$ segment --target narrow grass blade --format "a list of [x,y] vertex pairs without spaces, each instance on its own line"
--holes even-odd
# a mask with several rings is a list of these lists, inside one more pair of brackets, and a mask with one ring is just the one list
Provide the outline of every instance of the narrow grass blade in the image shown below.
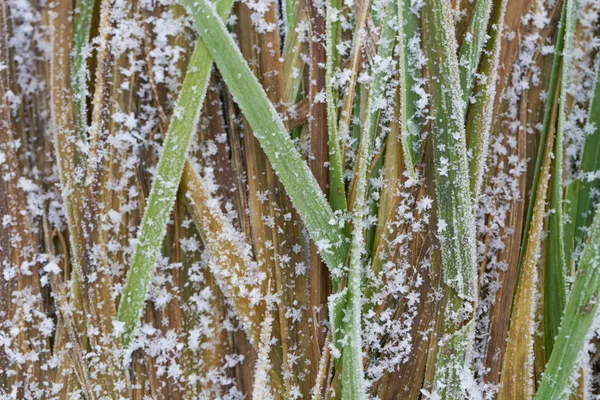
[[304,63],[301,57],[306,50],[307,44],[303,41],[302,32],[298,32],[298,24],[307,20],[307,13],[305,0],[289,1],[295,8],[291,11],[294,17],[292,21],[287,22],[287,30],[283,50],[283,76],[284,80],[283,97],[284,104],[290,107],[297,101],[302,83]]
[[561,17],[561,30],[564,30],[564,41],[562,51],[556,54],[561,56],[561,71],[556,134],[555,139],[554,160],[550,204],[552,211],[548,218],[548,229],[546,267],[544,278],[544,313],[545,347],[546,357],[550,356],[563,314],[566,301],[565,279],[567,272],[567,267],[565,255],[563,211],[563,182],[562,178],[563,172],[563,132],[566,121],[566,107],[568,84],[568,74],[573,44],[573,40],[578,4],[578,0],[565,0]]
[[[540,176],[535,191],[536,204],[533,208],[533,216],[524,259],[518,280],[518,285],[515,294],[508,337],[508,343],[502,370],[500,389],[498,396],[498,400],[522,398],[531,398],[534,391],[533,362],[534,331],[535,325],[535,310],[537,302],[538,272],[537,270],[544,224],[545,207],[550,175],[552,151],[554,143],[554,130],[551,130],[544,147],[544,161],[540,170]],[[552,114],[556,113],[555,106]]]
[[584,241],[586,230],[591,224],[593,217],[592,191],[600,187],[600,181],[594,177],[594,172],[600,170],[600,129],[596,129],[600,126],[600,57],[596,63],[596,79],[593,97],[591,101],[588,116],[587,127],[594,130],[586,136],[582,153],[580,176],[569,184],[566,191],[565,212],[568,217],[565,222],[565,257],[568,267],[573,263],[573,253]]
[[[343,357],[341,382],[342,400],[355,400],[364,399],[366,395],[362,355],[362,320],[361,316],[363,297],[362,288],[363,272],[363,257],[365,253],[365,226],[367,210],[366,199],[366,192],[367,180],[366,171],[359,171],[366,173],[359,180],[357,187],[357,201],[353,210],[353,221],[354,225],[351,244],[347,292],[346,322],[344,331],[346,344],[343,348]],[[360,156],[362,160],[367,156],[364,150]]]
[[[549,101],[545,105],[542,129],[539,139],[539,143],[534,170],[534,175],[532,183],[533,188],[538,187],[538,183],[541,171],[541,167],[544,157],[545,146],[548,139],[548,133],[555,121],[551,120],[551,116],[553,112],[553,102]],[[565,23],[560,23],[555,46],[555,50],[550,79],[546,93],[546,98],[551,99],[555,98],[559,80],[560,62],[560,57],[564,44],[564,33]],[[534,191],[529,201],[522,242],[521,251],[519,259],[519,271],[522,267],[523,261],[528,240],[533,210],[536,203],[536,194]],[[564,11],[560,21],[563,21]]]
[[341,229],[335,224],[333,212],[308,167],[294,146],[281,119],[248,66],[228,32],[223,22],[217,18],[213,5],[206,0],[185,0],[194,19],[197,28],[213,57],[230,90],[252,128],[256,137],[259,141],[297,210],[304,221],[313,240],[319,248],[321,255],[334,276],[340,276],[348,251],[348,243]]
[[597,317],[598,303],[597,299],[600,295],[600,213],[597,212],[591,227],[589,238],[584,248],[571,292],[553,351],[548,363],[538,390],[535,399],[540,400],[556,400],[568,398],[574,373],[577,366],[577,361],[581,359],[585,350],[585,345],[592,333],[592,327]]
[[444,322],[444,335],[440,341],[436,363],[433,393],[441,399],[464,399],[462,382],[465,374],[472,374],[470,363],[474,337],[473,314],[465,317],[462,323],[454,316],[466,307],[476,310],[478,286],[476,270],[475,237],[475,228],[469,183],[468,164],[458,61],[456,50],[456,39],[454,35],[453,14],[447,1],[439,0],[428,0],[423,7],[426,30],[426,54],[428,61],[428,84],[432,102],[434,161],[438,219],[437,234],[440,242],[444,282],[447,286],[446,308]]
[[326,29],[326,44],[327,50],[326,73],[327,116],[329,156],[329,166],[330,202],[334,211],[340,210],[345,211],[347,207],[344,179],[343,156],[338,135],[338,125],[337,112],[338,94],[333,85],[333,75],[338,66],[338,53],[337,48],[339,24],[339,0],[328,0],[327,4]]
[[[460,70],[460,81],[465,108],[464,113],[466,114],[474,83],[475,77],[479,64],[481,53],[486,43],[488,26],[492,7],[492,0],[477,0],[465,38],[460,50],[459,58]],[[499,29],[503,29],[500,24]]]
[[411,4],[410,0],[398,0],[398,13],[399,32],[398,37],[400,89],[400,124],[402,143],[406,168],[407,172],[414,178],[414,172],[415,164],[420,160],[421,136],[420,121],[417,112],[417,104],[420,98],[415,89],[416,82],[420,77],[420,70],[414,65],[415,61],[409,50],[409,41],[418,39],[419,17],[411,9]]
[[390,2],[384,12],[380,42],[377,55],[373,60],[380,63],[371,65],[373,73],[369,92],[367,121],[363,126],[359,151],[354,200],[352,207],[352,216],[353,226],[347,289],[346,336],[346,343],[343,350],[343,358],[341,382],[342,386],[342,399],[365,399],[366,391],[364,377],[362,355],[362,323],[363,291],[362,284],[364,272],[363,259],[367,252],[365,235],[367,228],[366,222],[369,211],[367,196],[370,173],[369,169],[373,155],[375,137],[379,123],[379,117],[381,110],[380,104],[388,104],[385,100],[385,88],[390,72],[384,67],[391,59],[394,46],[394,37],[396,33],[396,24],[397,6],[395,2]]
[[348,134],[351,126],[351,121],[353,106],[355,102],[355,95],[358,91],[356,87],[358,75],[361,65],[363,46],[367,40],[365,29],[367,23],[371,0],[362,0],[355,3],[354,15],[355,19],[355,25],[353,39],[353,45],[349,63],[350,76],[348,86],[347,84],[343,98],[343,102],[340,114],[340,119],[338,123],[338,128],[342,135]]
[[181,184],[181,190],[185,197],[187,205],[195,225],[202,238],[203,242],[210,250],[216,262],[209,265],[210,269],[222,291],[229,300],[239,319],[251,343],[256,349],[260,349],[261,322],[264,318],[266,309],[264,302],[258,298],[256,304],[251,303],[246,296],[250,293],[261,294],[260,282],[252,282],[252,264],[247,243],[226,218],[221,211],[218,205],[211,197],[201,179],[194,170],[189,161],[185,161]]
[[[494,105],[496,98],[496,88],[498,77],[498,69],[500,65],[500,54],[504,28],[504,22],[508,0],[501,0],[496,6],[492,17],[493,27],[487,47],[486,55],[482,61],[481,73],[484,79],[474,92],[475,103],[471,106],[467,123],[468,148],[471,154],[469,165],[471,184],[471,192],[475,200],[479,196],[484,176],[484,166],[487,158],[490,132],[492,128]],[[461,71],[461,83],[464,93],[472,89],[467,88],[463,76],[465,67]],[[478,0],[476,8],[483,2]]]
[[[199,40],[192,55],[170,126],[147,203],[141,225],[138,232],[138,241],[134,251],[118,311],[118,320],[124,323],[123,343],[127,347],[142,312],[148,286],[152,276],[156,259],[160,251],[179,184],[191,139],[200,117],[201,109],[212,67],[212,58],[201,40]],[[219,13],[222,19],[230,9],[231,0],[224,0],[219,3]]]

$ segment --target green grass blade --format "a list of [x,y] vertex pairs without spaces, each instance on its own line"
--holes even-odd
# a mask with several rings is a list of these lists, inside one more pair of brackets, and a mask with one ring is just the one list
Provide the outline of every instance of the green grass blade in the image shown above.
[[[551,120],[553,101],[547,101],[545,106],[542,130],[540,135],[538,148],[534,170],[534,175],[531,188],[537,188],[544,155],[544,150],[551,124],[555,122]],[[560,59],[564,43],[564,9],[561,17],[561,23],[558,31],[552,68],[550,75],[550,79],[546,93],[546,99],[555,99],[559,79]],[[533,212],[534,205],[536,204],[536,193],[533,191],[529,200],[523,235],[518,269],[520,271],[525,254]]]
[[465,107],[465,116],[474,84],[475,75],[477,71],[482,50],[487,40],[487,32],[492,6],[492,0],[477,0],[466,36],[460,50],[459,60],[460,66],[460,81]]
[[593,217],[593,207],[591,195],[592,191],[600,187],[600,180],[591,178],[592,174],[600,168],[600,122],[600,57],[596,64],[596,79],[593,97],[591,101],[588,115],[587,126],[594,130],[586,136],[583,149],[580,176],[569,184],[566,191],[565,214],[569,216],[565,222],[565,258],[568,266],[573,262],[572,254],[584,240],[587,227],[591,224]]
[[92,14],[94,6],[94,0],[81,0],[79,4],[79,8],[74,18],[73,53],[72,66],[73,90],[78,117],[81,140],[85,143],[87,141],[86,134],[87,119],[86,100],[87,85],[86,84],[87,76],[86,59],[87,47],[89,39],[91,26]]
[[[476,89],[474,95],[476,102],[472,105],[467,126],[469,140],[468,147],[471,154],[469,165],[471,184],[471,192],[475,200],[478,196],[483,182],[484,167],[489,149],[489,137],[494,116],[493,112],[496,95],[496,87],[500,62],[500,53],[503,36],[504,22],[508,0],[501,0],[495,8],[492,18],[494,28],[491,33],[486,52],[487,56],[482,60],[481,74],[486,78]],[[463,76],[465,68],[461,68],[461,85],[463,85],[463,94],[471,89],[465,88],[465,82]]]
[[305,5],[304,0],[298,0],[291,3],[290,5],[296,8],[291,10],[294,15],[293,20],[288,22],[282,56],[284,60],[283,63],[283,76],[284,80],[283,97],[284,104],[289,107],[296,103],[301,95],[301,89],[303,74],[304,62],[301,55],[306,51],[307,44],[303,42],[302,33],[298,31],[298,24],[307,20],[307,11]]
[[338,66],[338,53],[337,49],[339,22],[339,0],[328,0],[327,5],[326,30],[327,62],[326,60],[326,84],[327,106],[328,139],[329,153],[330,199],[331,205],[334,211],[340,210],[344,211],[347,209],[347,205],[343,173],[343,156],[341,152],[340,140],[338,136],[337,125],[337,112],[338,94],[333,87],[333,75]]
[[453,13],[448,2],[443,0],[428,0],[423,6],[426,54],[428,61],[428,83],[432,104],[432,124],[438,221],[437,235],[440,242],[444,282],[447,286],[446,308],[444,316],[444,335],[440,341],[435,368],[433,395],[441,399],[464,399],[462,382],[465,374],[470,374],[470,362],[473,345],[473,314],[461,323],[456,317],[467,303],[475,310],[478,284],[476,271],[475,228],[469,178],[462,98],[461,93],[456,39],[454,33]]
[[419,21],[419,17],[411,11],[410,0],[399,0],[398,11],[399,32],[398,37],[399,61],[400,89],[400,121],[401,137],[406,168],[409,174],[414,178],[414,172],[415,164],[420,161],[421,134],[419,117],[417,114],[417,103],[421,99],[414,89],[417,81],[420,77],[420,70],[410,63],[410,58],[408,42],[418,34]]
[[547,251],[544,288],[544,311],[545,349],[547,357],[551,354],[555,338],[558,332],[566,301],[565,279],[567,271],[564,246],[563,221],[563,187],[562,183],[563,167],[563,133],[566,116],[565,106],[567,98],[568,82],[568,75],[578,4],[577,0],[568,0],[564,2],[560,25],[564,25],[564,42],[561,62],[560,95],[558,109],[558,119],[555,138],[554,159],[550,204],[552,211],[548,218]]
[[[124,323],[123,344],[127,346],[138,323],[143,309],[148,286],[153,274],[155,261],[160,252],[170,215],[175,199],[192,136],[198,123],[212,67],[212,58],[201,40],[198,40],[191,58],[178,100],[174,112],[153,183],[138,234],[137,242],[129,269],[118,312],[118,320]],[[224,18],[229,11],[232,1],[224,0],[218,3],[220,18]]]
[[572,289],[554,348],[545,370],[542,380],[535,398],[539,400],[556,400],[568,398],[568,394],[572,380],[572,376],[590,335],[598,307],[598,298],[600,294],[600,213],[596,213],[590,233],[589,239],[585,246]]
[[434,141],[435,173],[440,225],[438,229],[442,250],[445,282],[464,299],[475,299],[477,291],[477,285],[474,273],[475,259],[475,240],[474,221],[470,197],[467,154],[465,140],[465,130],[462,118],[458,117],[461,104],[458,74],[458,64],[456,54],[452,50],[456,43],[451,22],[451,10],[444,0],[430,0],[424,7],[429,17],[429,25],[431,36],[427,45],[430,75],[428,80],[432,101]]
[[342,399],[364,399],[366,394],[362,356],[362,334],[363,278],[364,273],[363,258],[367,254],[366,242],[367,218],[369,211],[367,196],[370,173],[369,168],[372,160],[376,133],[378,128],[381,109],[379,105],[387,102],[381,100],[385,98],[385,88],[390,72],[383,66],[387,61],[391,61],[396,32],[394,20],[397,14],[397,6],[395,2],[390,2],[384,12],[379,46],[375,60],[379,60],[380,65],[372,65],[373,76],[369,87],[368,111],[367,120],[362,131],[358,160],[357,178],[352,214],[353,228],[350,251],[350,259],[347,292],[347,298],[348,306],[346,314],[346,343],[343,350],[342,378]]
[[291,140],[279,115],[250,69],[222,21],[217,16],[213,5],[206,0],[186,0],[185,2],[194,18],[196,26],[203,40],[213,57],[232,94],[250,125],[300,215],[303,219],[312,238],[317,245],[323,258],[335,278],[341,275],[348,251],[347,239],[341,229],[335,224],[333,212],[312,174]]
[[284,4],[285,6],[285,22],[288,35],[291,30],[295,29],[297,22],[296,18],[297,14],[296,5],[302,2],[301,1],[293,0],[285,0]]

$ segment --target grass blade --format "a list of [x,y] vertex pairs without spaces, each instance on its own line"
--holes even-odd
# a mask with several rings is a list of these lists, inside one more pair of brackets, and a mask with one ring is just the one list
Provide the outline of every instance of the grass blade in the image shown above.
[[410,6],[411,2],[408,0],[399,0],[398,9],[398,15],[399,31],[398,38],[399,60],[400,89],[400,122],[401,136],[406,169],[413,179],[415,165],[420,159],[420,143],[421,139],[420,124],[417,107],[420,97],[415,90],[415,86],[420,76],[420,70],[415,64],[414,56],[409,51],[409,42],[418,38],[419,17],[413,11]]
[[379,46],[372,67],[373,74],[369,88],[368,111],[367,120],[363,127],[360,145],[352,214],[353,226],[347,292],[347,299],[348,305],[346,315],[347,320],[345,332],[347,336],[343,352],[342,375],[342,399],[362,399],[366,396],[362,356],[362,334],[363,278],[364,272],[363,259],[367,252],[366,241],[367,219],[369,209],[367,201],[369,170],[372,158],[381,109],[380,104],[385,104],[385,88],[389,75],[389,68],[383,67],[391,60],[394,42],[397,8],[396,2],[390,2],[384,12]]
[[340,276],[348,251],[348,245],[345,235],[335,224],[333,212],[308,167],[294,146],[279,115],[250,70],[222,21],[217,18],[213,5],[205,0],[185,0],[196,23],[197,28],[213,57],[230,90],[252,128],[263,149],[296,208],[303,219],[312,238],[319,248],[321,255],[334,276]]
[[433,394],[442,399],[464,399],[462,380],[465,374],[470,374],[470,362],[474,336],[473,313],[459,320],[456,316],[467,305],[476,309],[477,290],[478,286],[475,260],[475,229],[469,183],[468,164],[458,61],[456,51],[456,39],[454,35],[453,14],[447,1],[429,0],[423,7],[426,27],[426,55],[428,59],[428,82],[430,95],[433,101],[432,108],[435,178],[438,218],[438,237],[440,242],[444,282],[447,286],[446,309],[444,321],[444,337],[440,339],[435,371]]
[[[544,161],[541,168],[537,187],[535,189],[536,204],[533,208],[533,216],[524,259],[518,279],[518,285],[515,294],[508,337],[508,343],[502,370],[500,390],[498,394],[498,399],[531,398],[534,391],[533,368],[534,325],[535,311],[537,300],[538,274],[537,265],[540,255],[540,250],[543,231],[544,217],[546,200],[550,178],[551,156],[554,143],[554,130],[552,129],[545,144]],[[553,114],[557,113],[554,107]]]
[[326,29],[326,42],[327,50],[326,73],[327,116],[329,156],[329,164],[330,202],[334,211],[340,210],[345,211],[347,207],[345,188],[343,174],[344,170],[343,165],[343,156],[341,152],[340,140],[338,136],[337,123],[337,112],[338,94],[333,87],[333,74],[338,65],[338,53],[337,49],[339,22],[339,0],[328,0],[327,4]]
[[[485,79],[482,84],[478,85],[474,94],[475,102],[471,107],[468,117],[467,128],[469,140],[468,147],[472,156],[469,161],[469,167],[471,183],[471,191],[474,198],[478,198],[483,181],[484,167],[489,149],[489,138],[492,125],[494,104],[496,99],[496,88],[498,77],[498,69],[500,65],[500,54],[504,28],[504,22],[508,0],[501,0],[494,11],[493,20],[493,28],[486,53],[490,55],[483,58],[481,71]],[[463,76],[465,67],[461,71],[461,85],[463,85],[463,95],[468,89],[469,93],[471,88],[466,86]],[[482,2],[478,0],[477,7]]]
[[492,7],[492,0],[477,0],[466,36],[460,50],[459,61],[460,67],[460,80],[465,108],[465,116],[468,109],[469,102],[474,84],[475,76],[479,63],[481,53],[487,39],[487,30]]
[[[534,170],[534,175],[532,183],[532,187],[537,188],[541,171],[541,167],[544,157],[545,145],[548,139],[548,133],[554,123],[551,119],[553,103],[548,101],[545,108],[542,129],[539,140],[539,143]],[[560,57],[564,43],[564,31],[565,23],[560,23],[555,46],[555,54],[550,75],[550,79],[546,93],[546,98],[555,99],[559,79]],[[521,269],[526,250],[526,245],[528,240],[534,205],[536,204],[536,193],[532,191],[532,196],[529,202],[525,224],[519,261],[519,270]],[[563,20],[561,14],[561,21]]]
[[[147,291],[153,272],[156,259],[161,250],[162,244],[184,166],[191,139],[198,122],[212,66],[212,58],[201,40],[198,41],[192,55],[170,126],[163,150],[138,234],[138,241],[134,251],[118,311],[118,320],[124,323],[123,344],[128,345],[142,312]],[[220,1],[219,13],[222,19],[230,9],[231,0]]]
[[597,299],[600,294],[600,213],[597,212],[592,225],[588,241],[585,246],[561,325],[554,349],[548,363],[539,388],[535,398],[539,400],[555,400],[567,398],[572,380],[572,376],[577,366],[577,362],[582,356],[585,344],[588,340],[597,313],[598,305]]
[[600,129],[596,129],[600,126],[600,57],[596,63],[596,79],[593,97],[591,101],[588,115],[587,126],[591,128],[597,127],[586,136],[582,155],[580,176],[569,184],[566,191],[565,212],[568,217],[565,222],[565,257],[568,267],[573,261],[573,253],[584,241],[586,230],[592,223],[593,215],[592,192],[600,186],[600,181],[593,178],[593,173],[600,168]]
[[554,163],[552,175],[552,183],[550,204],[552,211],[548,218],[547,252],[544,288],[544,314],[545,346],[546,357],[550,356],[559,327],[566,301],[565,282],[567,268],[565,255],[563,211],[563,184],[562,180],[563,170],[563,131],[566,120],[566,107],[568,84],[568,75],[578,4],[578,0],[566,0],[563,6],[560,22],[564,37],[562,51],[556,50],[555,57],[561,55],[561,66],[560,89],[554,155]]

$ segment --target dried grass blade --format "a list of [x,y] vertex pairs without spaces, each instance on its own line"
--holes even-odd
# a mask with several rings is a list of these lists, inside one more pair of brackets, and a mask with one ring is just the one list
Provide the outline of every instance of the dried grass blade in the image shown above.
[[[533,365],[534,323],[537,293],[538,277],[537,265],[540,255],[541,240],[543,233],[544,217],[546,200],[550,178],[551,158],[554,141],[554,130],[551,130],[544,147],[544,156],[539,179],[535,191],[536,204],[533,208],[533,215],[530,233],[521,270],[519,274],[508,336],[508,343],[502,370],[500,389],[498,395],[498,400],[522,398],[531,398],[534,392]],[[555,107],[552,114],[556,113]]]
[[248,66],[222,21],[216,18],[214,7],[206,0],[187,0],[186,2],[202,37],[213,57],[230,90],[248,121],[297,210],[304,221],[312,238],[319,249],[322,257],[334,275],[339,275],[348,253],[348,243],[342,230],[335,224],[333,212],[310,170],[293,144],[279,115]]
[[[201,40],[198,40],[190,61],[179,98],[176,105],[155,177],[146,206],[141,225],[138,231],[138,241],[134,251],[118,311],[118,320],[124,323],[123,342],[126,347],[129,343],[142,312],[149,283],[153,274],[154,264],[161,249],[171,211],[174,203],[191,139],[198,122],[212,67],[212,58]],[[231,0],[220,1],[219,13],[222,19],[230,9]]]

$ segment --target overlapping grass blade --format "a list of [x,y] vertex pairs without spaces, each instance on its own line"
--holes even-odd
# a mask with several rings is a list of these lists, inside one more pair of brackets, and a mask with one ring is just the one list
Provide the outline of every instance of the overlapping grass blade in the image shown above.
[[[467,111],[469,102],[474,84],[475,76],[477,71],[482,50],[484,48],[487,38],[487,32],[492,6],[492,0],[477,0],[465,38],[460,50],[459,58],[460,70],[460,80],[465,108],[465,116]],[[502,29],[500,25],[499,29]]]
[[[486,55],[482,61],[481,73],[484,78],[483,82],[477,86],[473,95],[475,102],[470,108],[467,123],[468,141],[468,148],[471,154],[469,162],[469,168],[471,183],[471,190],[473,197],[477,198],[481,190],[484,176],[484,166],[487,158],[490,132],[492,128],[494,105],[496,98],[496,88],[498,77],[498,69],[500,65],[500,54],[504,28],[504,22],[508,0],[502,0],[497,3],[492,16],[492,24],[493,28],[487,46]],[[463,94],[471,91],[466,82],[464,75],[466,67],[462,67],[461,72],[461,84],[463,88]],[[483,2],[478,1],[476,8]],[[466,47],[466,42],[462,49]]]
[[592,176],[600,167],[600,129],[596,128],[600,126],[600,57],[596,64],[596,78],[593,97],[591,101],[588,115],[587,126],[594,130],[585,137],[581,162],[580,176],[575,179],[568,185],[566,190],[565,213],[568,217],[565,222],[564,234],[565,250],[565,256],[568,271],[574,260],[573,253],[583,243],[586,232],[586,228],[590,226],[593,218],[593,212],[592,192],[600,186],[600,182]]
[[306,49],[307,45],[302,39],[301,32],[298,32],[298,23],[307,20],[305,0],[289,1],[289,6],[293,5],[296,8],[292,10],[293,20],[287,20],[287,31],[282,55],[283,59],[283,73],[284,79],[283,100],[288,107],[292,105],[296,102],[302,81],[304,62],[301,57]]
[[[212,67],[212,58],[202,41],[199,39],[193,52],[169,129],[147,203],[141,225],[138,232],[138,241],[135,248],[118,311],[118,320],[124,323],[123,344],[127,346],[138,323],[144,304],[149,283],[152,276],[155,262],[161,248],[183,170],[190,142],[200,117],[201,109]],[[224,18],[229,11],[232,0],[223,0],[218,3],[220,18]]]
[[382,31],[377,56],[372,59],[380,65],[372,65],[373,76],[370,85],[366,123],[363,126],[359,151],[354,200],[352,207],[352,217],[353,227],[351,243],[347,290],[346,335],[343,351],[342,378],[342,399],[361,399],[365,397],[366,391],[364,377],[362,355],[362,335],[363,279],[364,271],[363,260],[367,252],[365,235],[367,227],[366,223],[369,210],[367,199],[369,177],[370,173],[369,169],[373,155],[374,146],[381,110],[382,101],[385,97],[385,88],[389,74],[389,68],[384,68],[391,60],[396,30],[396,20],[397,6],[395,2],[390,2],[386,8],[382,20]]
[[250,280],[252,261],[248,252],[248,246],[244,239],[236,230],[223,214],[218,205],[211,197],[201,179],[194,170],[190,162],[186,160],[181,183],[181,190],[184,196],[194,223],[204,242],[217,262],[208,264],[221,289],[233,306],[252,345],[258,350],[260,342],[261,325],[266,309],[264,301],[257,297],[256,305],[249,302],[247,298],[248,293],[266,294],[261,292],[260,287]]
[[555,143],[550,204],[552,211],[548,218],[547,251],[544,288],[544,313],[545,351],[548,358],[551,353],[559,327],[566,301],[565,282],[567,267],[565,255],[563,212],[563,137],[566,120],[566,107],[568,84],[568,76],[578,4],[578,0],[565,0],[561,16],[560,29],[563,35],[562,50],[556,49],[555,57],[560,56],[561,60],[560,92],[558,102],[558,110]]
[[407,172],[413,177],[415,165],[420,159],[420,149],[421,133],[419,116],[417,114],[417,103],[420,97],[414,89],[416,83],[420,76],[420,71],[414,64],[414,59],[411,63],[411,55],[409,51],[409,41],[414,40],[418,33],[419,23],[419,16],[414,13],[411,9],[411,2],[408,0],[398,0],[398,18],[399,28],[398,41],[400,89],[400,123],[401,137],[404,154],[404,158]]
[[329,159],[330,201],[333,211],[340,210],[345,211],[347,207],[346,194],[343,173],[343,156],[338,135],[338,123],[337,112],[338,94],[333,85],[333,75],[338,66],[338,53],[337,48],[339,24],[339,0],[328,0],[327,4],[326,37],[327,54],[326,69],[327,120],[328,132]]
[[[548,101],[545,106],[542,130],[539,139],[539,143],[534,170],[534,174],[532,183],[532,187],[538,187],[538,183],[541,171],[541,166],[544,158],[545,146],[548,139],[548,133],[555,121],[551,121],[553,102]],[[560,23],[555,46],[555,54],[550,75],[550,79],[546,93],[546,98],[551,99],[555,98],[559,80],[560,62],[560,55],[562,51],[564,43],[564,33],[565,23]],[[536,194],[534,191],[529,201],[526,219],[525,221],[524,232],[519,260],[519,270],[521,269],[526,251],[526,245],[528,240],[533,210],[536,203]],[[561,16],[561,22],[565,19]]]
[[335,222],[333,212],[310,170],[294,146],[279,115],[249,68],[222,21],[216,17],[215,7],[206,0],[185,0],[203,40],[213,57],[230,90],[284,186],[293,203],[304,221],[313,240],[319,248],[322,257],[334,276],[340,276],[348,251],[348,243],[344,234]]
[[[538,274],[537,265],[540,255],[541,242],[543,234],[545,209],[552,158],[552,151],[554,143],[554,130],[551,129],[544,147],[544,158],[535,192],[536,205],[533,209],[533,215],[530,232],[526,246],[525,255],[520,273],[514,300],[508,336],[508,342],[502,370],[500,390],[498,394],[498,400],[522,398],[531,398],[534,392],[533,365],[533,356],[535,317],[535,311],[537,300]],[[552,114],[556,113],[555,106]]]
[[591,330],[597,317],[598,301],[600,294],[600,213],[596,212],[587,243],[585,245],[565,311],[554,347],[535,398],[539,400],[555,400],[568,398],[568,394],[578,360],[582,358],[585,345],[592,334]]
[[428,0],[423,7],[426,28],[424,32],[428,71],[428,85],[432,103],[432,121],[436,191],[438,219],[437,233],[440,243],[442,261],[443,279],[446,286],[446,309],[444,315],[444,336],[440,339],[435,368],[433,395],[443,399],[464,399],[462,380],[465,373],[469,373],[474,334],[473,314],[467,316],[461,321],[456,317],[466,304],[475,309],[478,290],[475,260],[475,229],[469,180],[463,108],[452,11],[447,1]]

